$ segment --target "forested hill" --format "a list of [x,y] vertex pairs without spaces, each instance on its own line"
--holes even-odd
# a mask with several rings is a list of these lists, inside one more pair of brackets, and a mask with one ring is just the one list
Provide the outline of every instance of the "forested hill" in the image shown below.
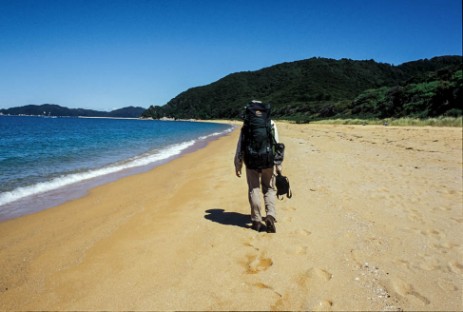
[[338,60],[323,58],[315,58],[276,65],[256,71],[234,73],[208,85],[190,89],[180,94],[163,106],[152,106],[142,114],[146,117],[159,118],[163,117],[208,119],[227,118],[239,118],[243,111],[244,105],[253,99],[258,99],[272,104],[272,115],[277,118],[308,120],[326,118],[342,118],[401,117],[405,116],[424,117],[443,115],[461,116],[462,90],[462,56],[442,56],[433,58],[405,63],[398,66],[376,62],[372,60],[358,61],[347,59]]
[[115,110],[109,112],[85,109],[77,108],[79,109],[72,109],[54,104],[43,104],[41,105],[29,105],[4,109],[0,109],[0,114],[19,115],[51,116],[64,116],[75,117],[79,116],[88,117],[97,117],[132,118],[138,118],[147,109],[140,107],[135,107],[131,106]]

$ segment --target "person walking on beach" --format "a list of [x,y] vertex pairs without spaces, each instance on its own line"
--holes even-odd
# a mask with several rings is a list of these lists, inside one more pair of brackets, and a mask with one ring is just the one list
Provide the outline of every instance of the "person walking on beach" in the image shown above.
[[248,188],[248,198],[251,210],[252,229],[260,232],[263,219],[261,215],[261,188],[263,193],[266,215],[264,219],[267,233],[275,233],[276,212],[275,207],[276,198],[275,173],[281,174],[281,162],[276,166],[274,162],[274,146],[279,141],[277,128],[274,122],[270,118],[270,105],[254,100],[247,105],[242,129],[238,142],[234,160],[236,177],[241,177],[242,172],[243,162],[246,166],[246,173]]

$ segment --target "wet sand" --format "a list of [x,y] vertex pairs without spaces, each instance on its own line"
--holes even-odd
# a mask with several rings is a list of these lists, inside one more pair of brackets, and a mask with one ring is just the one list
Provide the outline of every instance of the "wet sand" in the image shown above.
[[207,147],[185,155],[149,172],[135,175],[93,189],[87,196],[35,214],[0,223],[0,310],[388,310],[462,310],[463,269],[462,138],[461,128],[300,125],[278,123],[281,141],[287,146],[284,174],[290,178],[294,198],[277,201],[277,234],[258,233],[250,229],[246,181],[234,175],[233,158],[239,130],[210,143]]

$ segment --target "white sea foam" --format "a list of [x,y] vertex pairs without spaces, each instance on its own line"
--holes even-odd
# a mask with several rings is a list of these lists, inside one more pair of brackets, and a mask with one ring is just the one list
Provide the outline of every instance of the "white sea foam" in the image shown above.
[[16,201],[23,198],[54,190],[75,183],[114,173],[124,170],[143,166],[155,163],[177,155],[186,149],[194,145],[197,140],[192,140],[170,146],[153,154],[148,154],[130,159],[128,161],[89,171],[64,175],[45,182],[38,183],[30,186],[20,187],[8,192],[0,193],[0,206]]
[[195,140],[174,144],[163,149],[128,159],[127,161],[118,163],[101,168],[87,171],[60,176],[51,180],[24,187],[19,187],[11,191],[0,193],[0,206],[12,203],[21,199],[39,194],[51,191],[73,184],[115,173],[125,170],[154,164],[170,158],[180,154],[187,149],[191,147],[196,143],[229,133],[235,128],[231,127],[221,132],[217,132],[204,136],[199,137]]
[[201,140],[205,140],[212,137],[217,136],[223,135],[229,133],[233,131],[235,127],[231,127],[221,132],[215,132],[211,134],[204,136],[199,137],[198,139]]

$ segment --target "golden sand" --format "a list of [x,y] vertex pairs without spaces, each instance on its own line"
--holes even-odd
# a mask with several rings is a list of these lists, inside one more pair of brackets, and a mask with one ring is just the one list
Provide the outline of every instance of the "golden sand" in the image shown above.
[[462,310],[463,273],[462,128],[420,128],[360,126],[297,125],[278,123],[281,142],[286,143],[286,156],[283,173],[290,178],[294,198],[277,201],[277,234],[258,233],[250,229],[246,181],[234,175],[233,158],[239,130],[210,143],[207,147],[186,155],[146,173],[128,177],[93,189],[87,196],[35,214],[0,223],[0,310],[388,310]]

